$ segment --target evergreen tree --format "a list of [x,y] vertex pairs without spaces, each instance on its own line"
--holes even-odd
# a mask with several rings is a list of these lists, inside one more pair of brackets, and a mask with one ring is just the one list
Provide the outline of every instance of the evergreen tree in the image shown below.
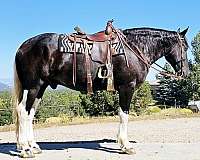
[[194,58],[196,64],[200,64],[200,31],[194,38],[191,44],[192,46],[192,51]]
[[[166,105],[171,106],[186,106],[188,102],[190,95],[188,91],[188,81],[186,80],[181,80],[173,79],[170,77],[163,75],[159,75],[161,76],[157,76],[157,78],[160,82],[159,81],[160,85],[156,93],[156,99],[158,102],[158,104]],[[172,69],[170,65],[168,64],[166,64],[164,68],[169,72],[172,72]]]
[[194,38],[191,44],[192,44],[192,53],[194,57],[194,63],[192,64],[190,64],[191,73],[187,80],[188,86],[188,91],[190,95],[190,100],[199,100],[200,98],[200,31]]
[[153,98],[151,92],[151,87],[150,85],[146,80],[134,93],[131,103],[132,103],[132,108],[135,112],[139,114],[147,108],[149,104],[151,104],[153,102]]

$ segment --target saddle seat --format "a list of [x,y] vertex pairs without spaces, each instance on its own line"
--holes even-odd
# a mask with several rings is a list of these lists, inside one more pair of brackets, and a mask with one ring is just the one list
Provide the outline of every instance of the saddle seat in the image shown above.
[[112,37],[109,35],[105,34],[105,31],[101,31],[93,34],[90,34],[86,35],[87,39],[91,41],[99,42],[103,42],[108,40]]
[[74,38],[76,37],[76,41],[78,42],[82,42],[81,38],[82,39],[86,39],[87,41],[87,43],[100,42],[104,42],[110,40],[115,40],[117,36],[116,35],[115,33],[111,33],[110,35],[105,34],[105,31],[101,31],[93,34],[84,34],[74,33],[70,35],[69,36],[68,38],[72,41],[74,41],[75,40]]
[[112,21],[108,21],[106,28],[104,31],[102,31],[92,34],[86,34],[85,32],[81,31],[81,30],[78,26],[73,29],[77,32],[70,35],[70,40],[73,40],[76,36],[76,40],[80,41],[80,39],[87,39],[85,40],[92,42],[90,41],[95,42],[104,42],[109,40],[113,40],[117,37],[115,33],[114,33],[111,24],[112,26]]

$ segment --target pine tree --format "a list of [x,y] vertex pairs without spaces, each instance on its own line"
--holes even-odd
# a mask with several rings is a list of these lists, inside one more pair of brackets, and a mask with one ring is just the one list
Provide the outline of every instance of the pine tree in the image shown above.
[[192,44],[192,53],[194,57],[194,63],[192,64],[190,64],[191,73],[189,77],[187,78],[187,82],[188,86],[187,86],[189,94],[190,94],[190,100],[199,100],[200,98],[200,31],[194,38],[191,44]]
[[[160,82],[159,81],[160,85],[156,93],[156,100],[158,101],[158,105],[159,104],[170,106],[174,106],[176,107],[182,105],[180,106],[184,106],[187,105],[189,97],[188,88],[188,84],[186,80],[181,80],[173,79],[170,77],[163,75],[159,75],[161,76],[157,76],[157,78]],[[170,65],[169,64],[165,64],[164,68],[169,72],[172,72],[172,69]]]
[[192,51],[194,58],[196,64],[200,64],[200,31],[194,38],[191,44],[192,46]]

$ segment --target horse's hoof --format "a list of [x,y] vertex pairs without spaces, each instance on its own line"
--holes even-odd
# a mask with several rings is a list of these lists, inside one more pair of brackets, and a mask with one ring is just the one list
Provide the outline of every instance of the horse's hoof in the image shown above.
[[123,152],[128,154],[131,155],[136,154],[136,151],[132,148],[127,148],[126,147],[122,148],[122,150]]
[[39,148],[33,147],[32,150],[33,154],[41,154],[42,152],[43,151]]
[[25,149],[27,150],[23,150],[20,154],[20,157],[23,158],[34,158],[35,156],[33,152],[29,149]]

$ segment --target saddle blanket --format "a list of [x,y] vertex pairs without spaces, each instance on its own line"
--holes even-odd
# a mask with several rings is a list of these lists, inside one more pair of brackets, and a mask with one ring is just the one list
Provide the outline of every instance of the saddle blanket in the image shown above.
[[[75,47],[76,49],[75,53],[76,52],[77,53],[85,53],[85,48],[84,43],[76,42],[76,48],[74,45],[75,45],[74,41],[72,41],[69,39],[67,34],[60,34],[59,36],[58,45],[59,51],[62,52],[66,53],[69,52],[74,52],[74,49]],[[89,49],[92,50],[93,44],[88,44]]]
[[[70,40],[67,34],[60,34],[59,36],[58,43],[58,47],[59,51],[63,53],[67,53],[74,52],[74,48],[76,48],[76,53],[85,53],[85,49],[86,49],[83,42],[77,41],[76,42],[76,47],[73,45],[75,45],[74,41]],[[122,46],[121,42],[114,42],[116,43],[111,43],[111,46],[114,50],[116,55],[117,54],[124,54],[124,50]],[[90,51],[93,49],[93,45],[95,45],[95,41],[94,43],[87,43],[88,47]],[[97,42],[100,43],[107,43],[105,42]]]

